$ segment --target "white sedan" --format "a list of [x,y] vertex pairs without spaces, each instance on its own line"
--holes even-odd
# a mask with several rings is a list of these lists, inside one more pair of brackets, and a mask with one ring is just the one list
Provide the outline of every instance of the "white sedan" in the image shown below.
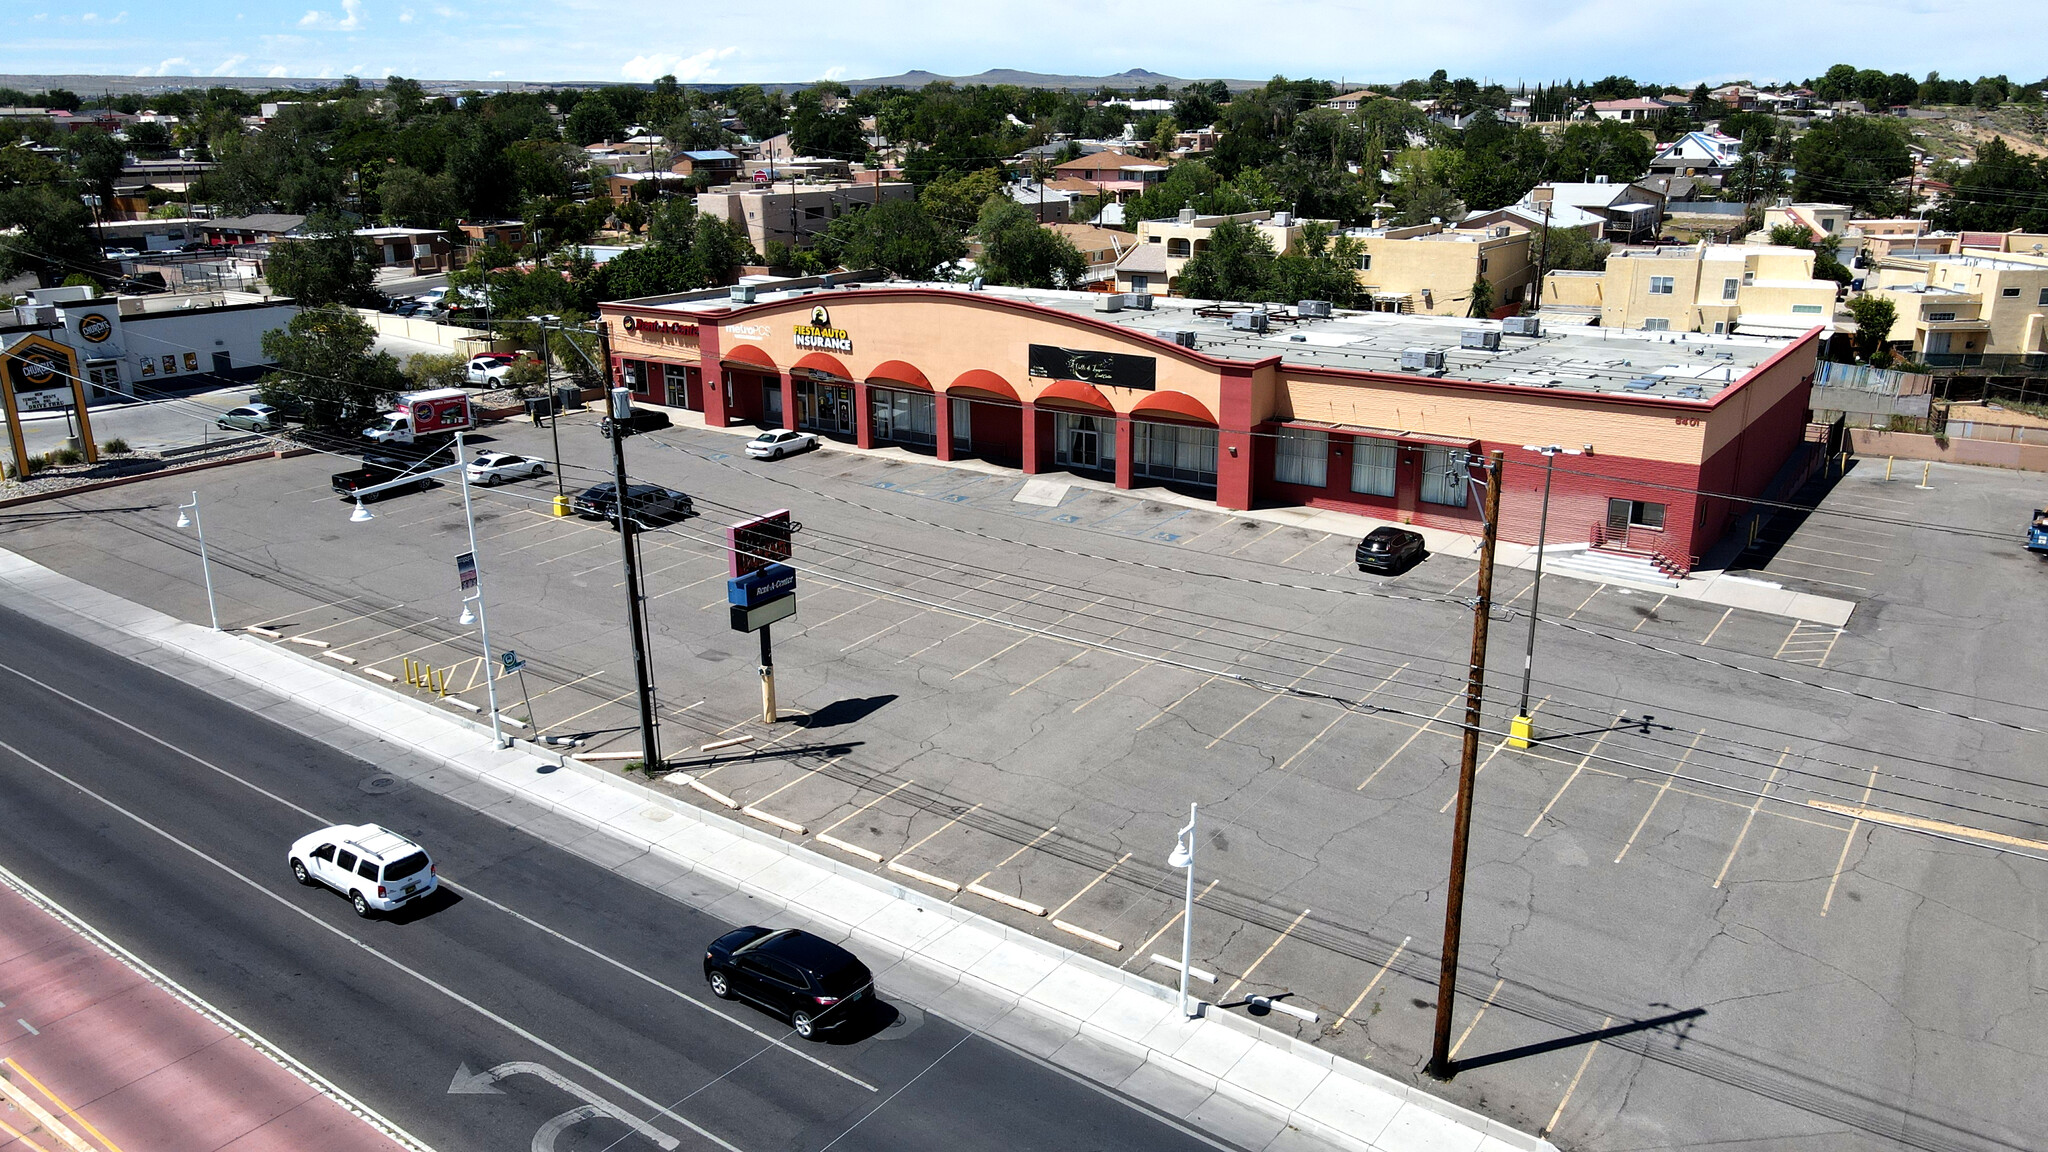
[[508,480],[540,476],[546,471],[545,461],[539,458],[506,453],[488,452],[481,454],[467,466],[469,482],[489,486]]
[[746,453],[750,458],[765,459],[775,459],[804,450],[815,448],[819,445],[819,437],[810,433],[788,430],[770,430],[761,433],[746,443]]

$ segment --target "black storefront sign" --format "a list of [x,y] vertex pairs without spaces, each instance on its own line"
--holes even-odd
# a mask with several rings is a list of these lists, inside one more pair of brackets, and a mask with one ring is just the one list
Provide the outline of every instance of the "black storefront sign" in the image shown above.
[[1039,378],[1074,380],[1094,385],[1149,390],[1156,390],[1156,358],[1148,356],[1140,356],[1030,344],[1028,351],[1028,375]]

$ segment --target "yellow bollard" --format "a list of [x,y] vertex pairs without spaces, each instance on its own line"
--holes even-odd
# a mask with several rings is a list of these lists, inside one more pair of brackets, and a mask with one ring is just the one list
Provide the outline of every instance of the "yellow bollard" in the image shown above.
[[406,657],[404,661],[405,678],[409,686],[416,686],[418,681],[414,658]]
[[571,514],[571,507],[569,498],[564,495],[558,494],[552,501],[552,515],[558,517],[564,517]]
[[1532,717],[1518,716],[1511,718],[1511,733],[1507,743],[1508,747],[1516,749],[1528,749],[1532,742]]
[[1885,476],[1886,483],[1892,480],[1893,465],[1895,457],[1887,456],[1887,468]]
[[446,669],[434,669],[432,676],[433,682],[432,691],[441,697],[446,697]]
[[1923,479],[1920,488],[1925,489],[1930,487],[1929,482],[1931,475],[1931,460],[1924,465],[1923,474]]

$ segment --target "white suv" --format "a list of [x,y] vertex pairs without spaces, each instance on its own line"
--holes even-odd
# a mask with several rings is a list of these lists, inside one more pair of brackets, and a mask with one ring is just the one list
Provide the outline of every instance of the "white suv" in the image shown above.
[[349,897],[359,917],[391,911],[433,892],[439,884],[435,865],[420,846],[402,835],[373,824],[334,826],[299,838],[290,846],[289,863],[295,879],[302,885],[323,884]]

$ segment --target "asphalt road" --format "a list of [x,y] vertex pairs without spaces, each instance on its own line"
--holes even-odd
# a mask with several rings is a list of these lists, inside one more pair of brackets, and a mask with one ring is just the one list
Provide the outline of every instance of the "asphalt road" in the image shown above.
[[[135,449],[152,449],[190,445],[241,433],[220,431],[214,422],[219,413],[244,403],[253,391],[252,385],[239,386],[144,402],[126,402],[93,407],[89,412],[94,438],[100,445],[114,439],[124,439]],[[62,412],[33,414],[23,420],[24,439],[30,454],[40,454],[62,446],[75,427]]]
[[[430,791],[381,782],[373,767],[220,699],[7,611],[0,614],[0,780],[0,863],[443,1152],[534,1147],[535,1131],[554,1124],[560,1152],[614,1148],[841,1149],[1191,1149],[1220,1146],[890,995],[886,970],[879,981],[883,1004],[843,1039],[806,1045],[766,1015],[711,1000],[702,983],[698,949],[730,925]],[[325,823],[365,821],[396,828],[428,845],[453,893],[421,910],[360,921],[337,895],[292,884],[283,857],[289,840]],[[571,1110],[594,1099],[617,1111],[580,1119]]]

